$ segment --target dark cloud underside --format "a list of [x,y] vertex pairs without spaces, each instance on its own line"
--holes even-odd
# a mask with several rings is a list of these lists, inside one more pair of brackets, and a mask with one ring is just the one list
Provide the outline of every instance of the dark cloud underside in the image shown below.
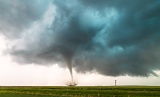
[[[135,76],[143,76],[156,75],[153,70],[160,70],[160,2],[159,0],[101,0],[52,0],[47,0],[43,2],[39,0],[35,0],[33,5],[33,1],[21,0],[14,0],[17,2],[12,2],[11,0],[3,1],[5,0],[0,0],[0,20],[2,21],[0,24],[0,29],[5,35],[10,36],[15,40],[17,44],[9,50],[15,60],[15,61],[23,63],[33,63],[45,65],[48,64],[58,63],[62,66],[68,66],[71,71],[72,66],[79,72],[88,72],[92,70],[95,70],[101,74],[105,75],[114,76],[126,75]],[[49,26],[43,25],[43,19],[50,5],[54,6],[55,10],[52,18],[55,18],[48,21],[52,23]],[[33,24],[38,25],[36,29],[31,33],[27,30],[32,28]],[[23,41],[23,46],[19,45],[19,41]],[[20,37],[15,37],[18,35]],[[34,22],[38,22],[37,24]]]

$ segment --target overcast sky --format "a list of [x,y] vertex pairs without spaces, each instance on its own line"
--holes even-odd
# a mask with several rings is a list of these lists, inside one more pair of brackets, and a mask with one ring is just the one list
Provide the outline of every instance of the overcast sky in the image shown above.
[[73,75],[74,81],[80,85],[114,85],[114,80],[117,80],[117,85],[160,85],[158,82],[160,79],[160,27],[160,0],[136,0],[132,1],[126,0],[85,0],[32,0],[33,1],[26,0],[0,0],[0,85],[64,85],[71,81],[71,75]]

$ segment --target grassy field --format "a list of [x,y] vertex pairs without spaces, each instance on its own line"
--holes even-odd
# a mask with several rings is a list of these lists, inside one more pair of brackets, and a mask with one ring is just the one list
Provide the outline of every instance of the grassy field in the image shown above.
[[69,86],[60,87],[62,86],[54,87],[18,87],[2,87],[4,86],[0,87],[0,97],[160,97],[160,87],[156,86],[115,86],[91,86],[89,87],[85,86],[67,87]]

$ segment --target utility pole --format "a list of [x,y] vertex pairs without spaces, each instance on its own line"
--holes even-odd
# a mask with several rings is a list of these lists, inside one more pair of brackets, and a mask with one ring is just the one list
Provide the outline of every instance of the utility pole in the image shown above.
[[115,87],[117,83],[117,80],[115,80]]

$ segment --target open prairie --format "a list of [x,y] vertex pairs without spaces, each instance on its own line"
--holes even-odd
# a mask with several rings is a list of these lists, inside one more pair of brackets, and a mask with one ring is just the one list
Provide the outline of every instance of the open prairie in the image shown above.
[[0,89],[0,97],[160,97],[160,86],[77,86],[73,87],[65,86],[49,86],[51,87],[45,86],[22,86],[24,87],[16,86],[9,87],[3,86],[1,86]]

